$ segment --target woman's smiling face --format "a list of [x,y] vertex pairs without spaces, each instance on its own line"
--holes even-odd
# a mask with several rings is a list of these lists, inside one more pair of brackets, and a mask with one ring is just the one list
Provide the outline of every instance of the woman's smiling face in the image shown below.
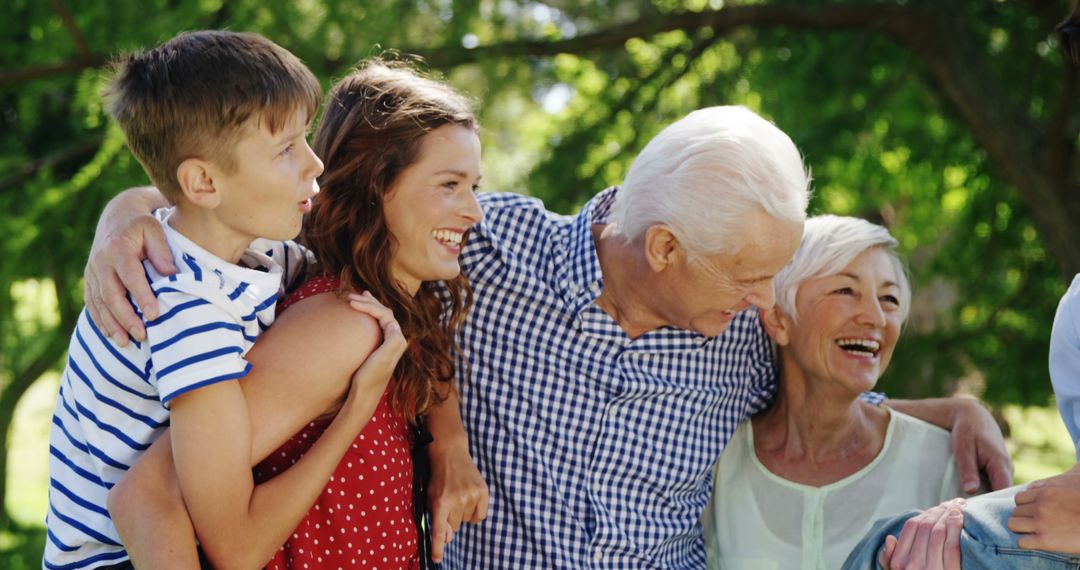
[[385,224],[396,242],[390,272],[409,292],[415,294],[422,282],[453,279],[461,272],[459,258],[463,239],[468,229],[483,217],[474,193],[480,178],[480,142],[475,130],[456,124],[446,124],[426,134],[420,144],[418,159],[402,171],[393,184],[384,205]]
[[797,323],[782,314],[788,333],[783,349],[800,368],[808,379],[834,381],[858,393],[871,389],[888,366],[900,332],[902,321],[900,282],[893,259],[884,249],[874,247],[864,251],[837,274],[807,280],[800,285],[796,298]]

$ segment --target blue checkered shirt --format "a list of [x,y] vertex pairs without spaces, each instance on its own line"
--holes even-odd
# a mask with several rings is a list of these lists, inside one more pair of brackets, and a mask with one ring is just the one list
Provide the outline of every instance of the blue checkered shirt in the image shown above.
[[769,342],[753,309],[739,314],[725,333],[714,339],[667,326],[632,340],[595,302],[604,285],[590,227],[605,222],[617,190],[612,188],[594,197],[576,217],[548,213],[540,201],[522,195],[485,193],[479,196],[486,218],[473,230],[461,260],[475,291],[475,305],[464,324],[461,341],[467,362],[460,361],[462,414],[475,461],[491,488],[489,517],[479,525],[464,525],[449,547],[444,569],[622,568],[705,568],[705,557],[700,517],[711,493],[711,468],[740,422],[767,406],[777,389]]

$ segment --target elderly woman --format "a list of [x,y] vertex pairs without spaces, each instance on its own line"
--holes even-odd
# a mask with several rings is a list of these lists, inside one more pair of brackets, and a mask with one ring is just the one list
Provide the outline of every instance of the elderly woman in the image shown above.
[[913,417],[862,401],[859,394],[872,389],[888,365],[910,305],[911,291],[901,262],[893,250],[897,243],[885,228],[851,217],[822,216],[809,219],[795,259],[775,277],[777,307],[761,316],[766,330],[775,343],[780,370],[780,390],[772,407],[740,425],[716,466],[713,498],[703,518],[710,567],[730,569],[802,568],[806,569],[838,568],[876,519],[914,508],[927,508],[961,493],[947,432]]

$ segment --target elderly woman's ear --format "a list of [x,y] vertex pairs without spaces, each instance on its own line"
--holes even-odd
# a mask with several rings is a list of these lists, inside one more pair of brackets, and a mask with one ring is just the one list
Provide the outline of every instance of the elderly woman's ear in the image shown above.
[[789,331],[792,324],[791,319],[782,313],[777,306],[773,307],[765,311],[760,312],[760,318],[767,333],[773,341],[775,343],[780,346],[786,346],[789,342]]

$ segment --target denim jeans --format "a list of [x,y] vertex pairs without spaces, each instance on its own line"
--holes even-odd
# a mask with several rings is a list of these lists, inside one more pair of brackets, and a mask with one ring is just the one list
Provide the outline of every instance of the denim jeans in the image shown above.
[[[1013,496],[1025,487],[1019,486],[969,499],[964,510],[964,526],[960,539],[963,570],[992,569],[1059,570],[1066,569],[1080,570],[1080,556],[1048,551],[1024,550],[1017,546],[1017,535],[1008,530],[1007,521],[1015,505]],[[877,557],[887,535],[899,536],[905,521],[921,512],[913,509],[899,515],[878,520],[869,532],[847,558],[842,570],[878,570]]]

